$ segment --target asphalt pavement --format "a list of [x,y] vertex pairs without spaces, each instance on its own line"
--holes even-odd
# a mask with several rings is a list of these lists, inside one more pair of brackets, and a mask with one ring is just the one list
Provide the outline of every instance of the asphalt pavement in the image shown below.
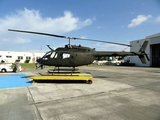
[[[83,81],[45,81],[36,83],[32,83],[32,85],[20,86],[12,88],[10,87],[0,88],[0,120],[160,120],[160,68],[140,67],[131,67],[113,66],[109,66],[91,67],[85,66],[79,68],[81,72],[86,72],[92,74],[93,78],[93,84],[87,84]],[[39,75],[39,73],[45,73],[47,70],[47,68],[43,69],[44,70],[27,69],[23,72],[17,74],[25,74],[27,77],[35,75]],[[1,74],[0,77],[5,76]]]

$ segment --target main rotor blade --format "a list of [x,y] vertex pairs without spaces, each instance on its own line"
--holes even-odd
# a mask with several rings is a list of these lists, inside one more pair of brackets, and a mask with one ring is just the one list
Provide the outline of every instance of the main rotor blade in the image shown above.
[[38,32],[26,31],[22,30],[18,30],[8,29],[8,31],[19,32],[27,33],[36,34],[44,35],[57,37],[64,38],[66,38],[66,36],[57,35],[45,33]]
[[119,45],[131,47],[131,45],[119,43],[106,41],[102,40],[89,39],[78,38],[74,38],[74,39],[85,40],[91,41],[100,42],[106,43]]
[[106,43],[119,45],[131,47],[131,46],[127,44],[123,44],[114,42],[110,42],[102,40],[86,39],[73,37],[58,35],[45,33],[37,32],[28,31],[20,30],[8,29],[8,31],[19,32],[27,33],[36,34],[44,35],[57,37],[61,38],[65,38],[71,40],[86,40],[90,41],[101,42]]

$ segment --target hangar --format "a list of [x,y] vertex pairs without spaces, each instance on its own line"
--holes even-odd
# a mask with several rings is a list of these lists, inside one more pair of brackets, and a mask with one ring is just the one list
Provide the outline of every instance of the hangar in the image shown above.
[[135,63],[136,66],[147,66],[156,67],[160,67],[160,33],[156,33],[158,34],[155,34],[148,36],[144,39],[136,40],[130,42],[131,47],[130,50],[130,51],[135,52],[139,51],[144,42],[144,41],[148,41],[148,43],[146,47],[145,52],[147,53],[150,60],[151,61],[147,61],[146,59],[146,64],[142,64],[142,62],[140,60],[138,56],[130,56],[130,61],[131,63]]

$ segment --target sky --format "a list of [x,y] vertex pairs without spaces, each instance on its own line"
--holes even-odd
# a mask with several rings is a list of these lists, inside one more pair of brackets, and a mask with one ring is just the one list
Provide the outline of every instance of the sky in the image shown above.
[[[53,48],[62,47],[66,44],[68,44],[68,40],[66,39],[47,36],[13,32],[7,30],[10,29],[14,29],[31,31],[42,32],[51,34],[55,34],[81,38],[92,39],[114,42],[122,43],[126,44],[130,44],[130,41],[141,39],[143,39],[147,36],[155,34],[160,32],[160,0],[22,0],[13,0],[15,1],[7,0],[0,0],[0,51],[18,51],[41,52],[45,52],[49,50],[46,45],[49,44]],[[79,44],[93,48],[99,51],[121,51],[125,49],[130,50],[124,46],[115,45],[106,43],[86,41],[76,40],[72,40],[71,44],[75,45],[79,45]]]

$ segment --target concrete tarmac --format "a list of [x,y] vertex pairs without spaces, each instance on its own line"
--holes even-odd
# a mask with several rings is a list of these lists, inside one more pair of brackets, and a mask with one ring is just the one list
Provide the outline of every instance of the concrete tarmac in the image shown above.
[[[58,82],[59,81],[34,83],[32,87],[26,87],[10,89],[0,89],[0,120],[160,120],[160,68],[136,67],[107,66],[95,67],[79,67],[80,71],[85,72],[90,72],[93,77],[93,84],[87,84],[81,81],[74,81],[70,82],[66,81]],[[46,67],[44,70],[26,69],[24,73],[28,76],[36,75],[43,72],[47,71]]]

